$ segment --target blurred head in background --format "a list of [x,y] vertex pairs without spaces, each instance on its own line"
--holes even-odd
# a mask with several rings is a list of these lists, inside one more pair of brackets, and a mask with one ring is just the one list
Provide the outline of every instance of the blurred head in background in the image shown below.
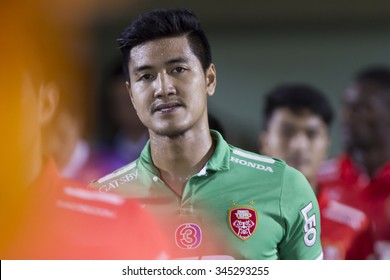
[[262,153],[274,157],[283,159],[291,166],[302,172],[306,177],[314,189],[316,185],[316,173],[321,162],[326,159],[330,143],[330,127],[333,117],[333,111],[330,104],[322,92],[311,86],[304,84],[283,84],[274,88],[267,94],[263,113],[264,119],[264,128],[259,137],[259,142]]
[[347,88],[343,96],[342,103],[342,116],[343,138],[346,151],[352,157],[353,161],[371,176],[384,164],[390,159],[390,67],[378,65],[365,68],[356,74],[352,82]]
[[131,161],[138,157],[140,152],[147,140],[147,129],[140,120],[133,106],[125,85],[126,80],[121,63],[118,61],[109,74],[104,90],[101,108],[101,113],[104,117],[104,128],[102,137],[105,144],[109,146],[110,149],[116,150],[120,153],[128,151],[130,154],[128,160]]

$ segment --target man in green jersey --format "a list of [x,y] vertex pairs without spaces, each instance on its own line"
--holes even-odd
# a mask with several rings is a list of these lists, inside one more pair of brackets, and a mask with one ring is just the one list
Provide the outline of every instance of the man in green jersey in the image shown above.
[[207,114],[207,99],[214,94],[216,83],[216,70],[211,58],[209,43],[196,17],[190,11],[179,9],[175,10],[158,10],[143,14],[124,31],[118,41],[124,56],[124,68],[127,79],[126,85],[133,104],[142,122],[148,127],[150,139],[137,160],[94,182],[93,186],[103,191],[112,191],[131,198],[136,198],[155,214],[170,238],[174,257],[179,258],[214,259],[314,259],[323,258],[320,240],[320,219],[317,201],[311,188],[303,175],[280,160],[269,158],[242,150],[227,144],[219,133],[209,129]]

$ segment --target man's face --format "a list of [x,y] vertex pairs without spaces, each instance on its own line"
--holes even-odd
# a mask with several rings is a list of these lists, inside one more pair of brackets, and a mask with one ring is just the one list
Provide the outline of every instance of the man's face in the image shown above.
[[351,148],[355,149],[367,149],[376,145],[384,141],[388,141],[390,132],[390,112],[388,102],[384,97],[389,93],[385,92],[382,88],[374,83],[364,82],[356,83],[348,87],[343,97],[342,118],[342,130],[345,143],[347,149]]
[[204,72],[198,59],[192,51],[185,36],[166,38],[150,41],[135,47],[131,50],[129,66],[130,83],[126,84],[134,106],[140,119],[149,130],[158,135],[176,137],[183,134],[191,128],[204,129],[207,124],[207,97],[213,95],[215,87],[215,70],[213,64]]
[[299,170],[306,176],[309,181],[314,180],[320,163],[326,158],[329,145],[329,138],[327,126],[320,117],[308,110],[303,110],[295,112],[287,108],[278,108],[273,113],[269,121],[267,131],[263,132],[261,140],[263,149],[262,152],[270,156],[280,158],[284,160],[291,166]]

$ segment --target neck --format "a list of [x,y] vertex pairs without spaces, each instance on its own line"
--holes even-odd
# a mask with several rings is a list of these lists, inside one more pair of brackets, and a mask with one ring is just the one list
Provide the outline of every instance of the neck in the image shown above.
[[368,149],[357,149],[350,151],[350,155],[354,163],[356,164],[372,178],[378,170],[385,165],[385,163],[389,161],[390,157],[390,148],[386,147],[387,148],[379,147],[375,147]]
[[315,194],[317,194],[317,183],[318,183],[316,178],[315,177],[314,175],[312,178],[307,177],[307,179]]
[[159,169],[161,178],[168,186],[180,196],[181,196],[186,183],[190,177],[196,174],[201,170],[212,155],[214,151],[215,145],[212,140],[209,130],[207,129],[195,133],[191,131],[186,132],[184,135],[173,138],[157,135],[150,131],[151,154],[155,166]]

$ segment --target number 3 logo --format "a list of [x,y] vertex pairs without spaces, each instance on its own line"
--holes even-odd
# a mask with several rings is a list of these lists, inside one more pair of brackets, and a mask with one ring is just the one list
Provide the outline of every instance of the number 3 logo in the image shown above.
[[198,225],[191,223],[187,223],[179,226],[176,230],[175,235],[175,239],[177,246],[183,249],[193,249],[197,248],[200,244],[202,239],[202,234],[201,229]]

